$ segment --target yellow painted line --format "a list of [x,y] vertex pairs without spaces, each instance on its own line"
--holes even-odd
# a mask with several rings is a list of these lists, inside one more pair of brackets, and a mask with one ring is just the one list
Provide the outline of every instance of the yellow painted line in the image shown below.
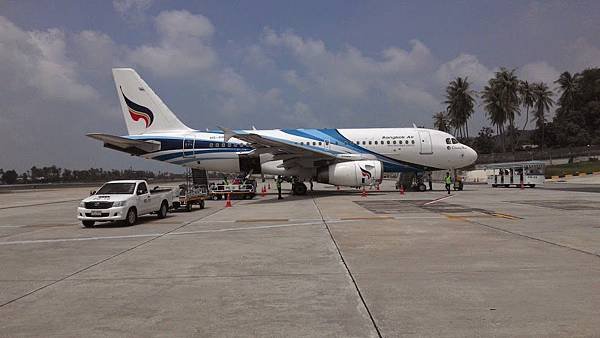
[[580,176],[585,176],[588,174],[584,172],[580,173],[579,173],[578,177],[579,176],[582,177]]
[[593,172],[592,175],[600,175],[600,172]]
[[570,174],[566,174],[565,177],[566,178],[571,178],[574,176]]
[[551,176],[551,179],[554,180],[558,180],[559,178],[559,176]]
[[460,216],[445,214],[442,215],[446,216],[449,220],[458,221],[466,221],[466,218],[464,216]]
[[514,220],[519,219],[521,218],[519,218],[511,215],[500,213],[492,213],[493,216],[502,218]]

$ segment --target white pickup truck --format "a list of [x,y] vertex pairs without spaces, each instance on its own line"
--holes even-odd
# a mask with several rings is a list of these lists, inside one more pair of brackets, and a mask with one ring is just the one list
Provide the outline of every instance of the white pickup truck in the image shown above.
[[78,218],[85,227],[92,227],[96,222],[119,221],[129,225],[134,225],[140,215],[155,213],[160,218],[166,217],[167,212],[172,206],[174,201],[178,201],[178,194],[176,188],[162,188],[157,186],[149,191],[147,181],[141,180],[119,180],[105,183],[97,192],[92,192],[92,195],[82,200],[78,208]]

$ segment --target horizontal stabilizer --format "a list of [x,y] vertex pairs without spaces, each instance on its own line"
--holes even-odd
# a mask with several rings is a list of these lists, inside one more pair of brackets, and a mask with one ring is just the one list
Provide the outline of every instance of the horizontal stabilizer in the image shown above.
[[146,141],[140,140],[135,140],[119,136],[112,135],[108,134],[98,133],[87,134],[88,137],[104,142],[105,147],[125,152],[136,155],[140,155],[152,152],[158,151],[162,148],[160,142],[150,140]]

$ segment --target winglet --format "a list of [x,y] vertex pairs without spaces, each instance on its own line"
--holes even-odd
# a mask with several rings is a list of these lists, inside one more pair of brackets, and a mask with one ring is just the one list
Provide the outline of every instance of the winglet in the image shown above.
[[417,125],[414,123],[413,124],[413,128],[418,129]]

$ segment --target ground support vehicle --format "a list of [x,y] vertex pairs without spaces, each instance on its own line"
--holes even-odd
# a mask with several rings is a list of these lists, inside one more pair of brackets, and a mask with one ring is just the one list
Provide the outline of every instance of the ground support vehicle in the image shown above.
[[255,181],[248,180],[243,183],[239,184],[213,184],[209,186],[209,198],[215,200],[227,199],[228,194],[231,199],[252,199],[256,194],[256,185]]
[[160,218],[166,217],[168,210],[173,206],[173,202],[178,200],[177,188],[156,186],[149,191],[147,182],[143,180],[120,180],[107,182],[96,192],[92,192],[92,195],[82,200],[77,211],[77,217],[85,227],[92,227],[97,222],[119,221],[127,225],[135,225],[139,216],[147,214],[155,214]]
[[487,175],[487,183],[493,187],[508,187],[512,186],[521,187],[532,187],[543,185],[545,180],[545,163],[541,161],[528,161],[526,162],[498,163],[486,165],[485,168]]
[[173,209],[182,209],[189,212],[192,211],[193,205],[198,205],[200,209],[204,209],[205,205],[205,200],[208,196],[206,187],[195,185],[183,184],[179,186],[179,192],[178,201],[173,202]]

